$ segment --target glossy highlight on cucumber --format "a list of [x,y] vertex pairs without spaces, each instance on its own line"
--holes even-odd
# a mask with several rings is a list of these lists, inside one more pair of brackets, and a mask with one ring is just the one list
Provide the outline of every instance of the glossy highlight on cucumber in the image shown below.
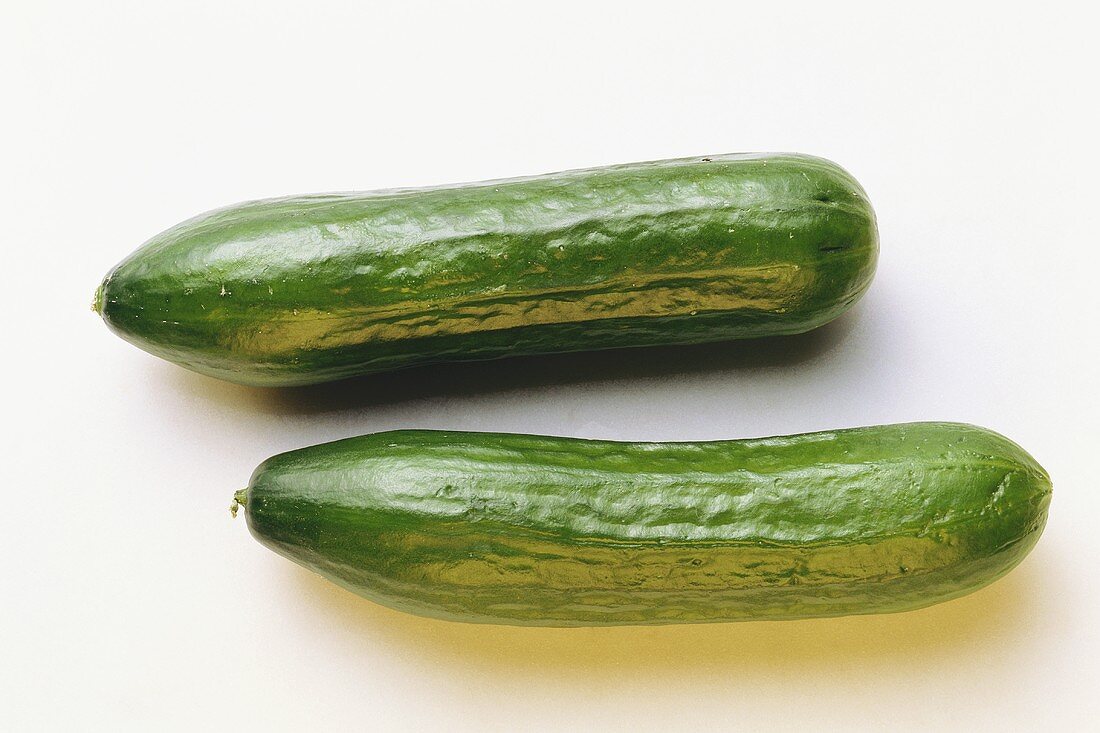
[[850,175],[828,160],[793,154],[732,154],[622,165],[475,184],[271,199],[244,203],[197,216],[152,238],[105,277],[92,304],[115,333],[146,351],[203,374],[249,385],[282,386],[316,383],[426,363],[594,349],[704,342],[798,333],[820,326],[847,310],[869,287],[877,263],[878,239],[874,213],[864,191]]
[[415,431],[377,433],[284,453],[263,462],[234,503],[243,506],[251,532],[262,544],[364,597],[404,612],[457,621],[542,626],[576,626],[770,620],[907,611],[968,594],[1007,573],[1031,550],[1044,528],[1052,487],[1046,471],[1018,445],[987,429],[955,423],[911,423],[748,440],[677,443],[629,443],[509,434]]

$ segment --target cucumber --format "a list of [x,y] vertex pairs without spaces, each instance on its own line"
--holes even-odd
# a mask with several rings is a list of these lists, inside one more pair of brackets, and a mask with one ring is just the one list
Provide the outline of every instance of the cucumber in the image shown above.
[[859,183],[832,162],[806,156],[741,154],[632,164],[511,180],[423,189],[283,198],[239,204],[191,219],[154,237],[110,272],[97,291],[94,307],[117,334],[148,352],[204,374],[250,385],[302,385],[431,362],[632,346],[692,343],[803,332],[837,317],[861,296],[873,278],[878,248],[875,216]]
[[525,625],[572,626],[783,619],[905,611],[951,599],[986,585],[1014,567],[1035,544],[1044,526],[1052,487],[1046,471],[1018,446],[992,431],[957,423],[914,423],[749,440],[687,443],[626,443],[506,434],[416,431],[378,433],[283,453],[263,463],[233,504],[243,506],[252,535],[274,551],[373,601],[410,613],[459,621]]

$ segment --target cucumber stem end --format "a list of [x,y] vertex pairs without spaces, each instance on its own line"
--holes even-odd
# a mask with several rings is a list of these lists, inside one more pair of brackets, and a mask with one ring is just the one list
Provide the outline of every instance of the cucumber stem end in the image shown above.
[[235,493],[230,506],[231,517],[236,518],[239,508],[246,505],[247,501],[247,489],[243,489],[236,492]]

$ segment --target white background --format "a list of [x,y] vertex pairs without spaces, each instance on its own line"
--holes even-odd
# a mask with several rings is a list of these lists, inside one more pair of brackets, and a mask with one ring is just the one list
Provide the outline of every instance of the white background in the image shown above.
[[[1100,714],[1100,509],[1097,368],[1098,130],[1095,25],[1069,4],[1037,3],[1025,14],[1005,4],[689,3],[314,4],[305,2],[21,3],[0,3],[0,238],[4,366],[0,727],[9,730],[394,730],[941,729],[974,730],[1089,729]],[[563,630],[468,626],[404,616],[351,596],[260,547],[226,509],[257,463],[275,452],[355,434],[400,427],[501,430],[626,439],[734,438],[923,419],[968,421],[996,429],[1024,445],[1052,474],[1055,490],[1048,529],[1033,553],[1004,580],[965,599],[902,615],[781,623]],[[869,295],[849,314],[816,333],[788,340],[530,359],[418,370],[338,386],[275,392],[223,384],[158,361],[113,337],[88,309],[94,287],[109,268],[151,235],[196,213],[240,200],[282,194],[445,183],[631,161],[747,150],[800,151],[833,158],[861,180],[879,212],[881,267]]]

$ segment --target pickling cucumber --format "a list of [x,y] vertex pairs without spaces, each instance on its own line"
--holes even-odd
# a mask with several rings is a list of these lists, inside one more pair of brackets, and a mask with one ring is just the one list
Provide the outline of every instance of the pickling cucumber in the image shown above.
[[95,295],[94,307],[117,334],[150,353],[202,373],[245,384],[278,386],[314,383],[429,362],[647,345],[694,343],[804,332],[837,317],[865,292],[875,271],[878,243],[875,215],[859,183],[834,163],[806,156],[738,154],[631,164],[466,185],[273,199],[235,205],[191,219],[152,238],[108,274]]
[[797,618],[904,611],[951,599],[986,585],[1014,567],[1036,543],[1045,523],[1052,487],[1046,471],[1020,447],[992,431],[957,423],[914,423],[747,440],[685,443],[627,443],[507,434],[413,431],[379,433],[283,453],[263,463],[234,502],[244,507],[251,533],[267,547],[371,600],[410,613],[459,621],[548,626],[651,624]]

